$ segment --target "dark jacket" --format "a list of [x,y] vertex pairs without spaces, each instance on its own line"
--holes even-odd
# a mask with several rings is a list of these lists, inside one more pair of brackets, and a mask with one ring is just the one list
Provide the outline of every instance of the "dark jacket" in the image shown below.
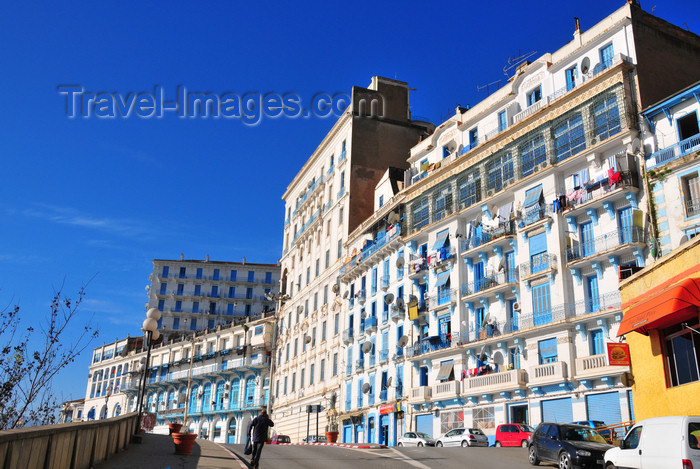
[[253,431],[252,441],[258,443],[262,442],[266,442],[268,438],[268,429],[274,426],[273,421],[265,414],[261,414],[253,419],[248,426],[247,433],[249,436],[252,428]]

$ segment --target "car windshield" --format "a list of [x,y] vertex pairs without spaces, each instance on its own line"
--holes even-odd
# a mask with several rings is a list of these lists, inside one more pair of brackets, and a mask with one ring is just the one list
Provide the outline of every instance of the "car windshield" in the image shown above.
[[534,433],[534,429],[528,425],[518,425],[521,431],[524,432]]
[[433,438],[424,433],[418,432],[416,434],[418,438],[430,439]]
[[562,426],[560,430],[563,440],[572,441],[589,441],[593,442],[606,443],[606,440],[596,431],[590,428],[567,426]]
[[286,436],[281,436],[277,438],[278,443],[279,442],[283,442],[287,443],[290,442],[290,438]]

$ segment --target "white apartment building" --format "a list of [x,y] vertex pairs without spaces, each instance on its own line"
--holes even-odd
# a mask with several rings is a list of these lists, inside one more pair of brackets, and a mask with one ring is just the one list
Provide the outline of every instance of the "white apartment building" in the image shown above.
[[[349,285],[349,297],[365,304],[349,306],[346,321],[347,362],[344,397],[349,418],[344,421],[343,441],[385,441],[385,426],[367,395],[384,387],[376,382],[382,367],[372,368],[375,377],[357,367],[368,359],[356,350],[363,340],[373,344],[365,348],[372,354],[380,340],[372,340],[376,319],[367,305],[380,304],[383,292],[374,293],[374,277],[391,271],[402,248],[407,280],[388,279],[392,292],[401,286],[408,315],[401,334],[407,337],[401,394],[391,396],[404,411],[403,428],[438,436],[455,427],[478,427],[492,438],[499,423],[592,420],[616,423],[634,418],[631,394],[625,384],[629,367],[608,365],[606,343],[615,341],[622,314],[618,280],[651,260],[647,193],[642,175],[638,111],[699,75],[700,38],[643,12],[635,2],[630,2],[585,32],[576,27],[573,40],[559,50],[520,66],[508,84],[475,106],[458,112],[412,149],[404,189],[397,196],[401,229],[399,242],[380,241],[380,229],[371,230],[372,240],[359,244],[341,270],[341,280]],[[389,345],[395,344],[400,315],[389,329]],[[653,70],[662,64],[673,71],[660,80]],[[364,329],[370,324],[369,338],[356,339],[356,327]],[[401,432],[389,425],[389,435]]]
[[172,340],[180,336],[226,324],[246,322],[246,318],[257,318],[274,310],[276,305],[265,297],[267,293],[274,293],[278,291],[280,272],[280,265],[270,264],[247,263],[244,257],[243,262],[232,262],[210,261],[207,255],[205,260],[184,259],[182,255],[180,260],[169,260],[157,259],[153,261],[154,269],[149,278],[150,283],[148,308],[157,308],[163,313],[158,326],[166,340]]
[[[353,87],[351,106],[339,119],[289,185],[283,196],[286,214],[283,245],[281,293],[290,297],[283,305],[278,321],[279,331],[274,378],[273,418],[277,431],[299,441],[307,435],[308,405],[321,405],[324,409],[319,417],[323,427],[318,430],[322,434],[330,422],[329,417],[337,413],[337,401],[340,395],[340,370],[344,362],[341,345],[342,315],[337,278],[348,234],[373,213],[373,189],[390,165],[406,168],[406,158],[411,147],[433,127],[429,123],[410,121],[409,92],[407,83],[374,76],[369,88]],[[311,434],[317,433],[314,425]]]
[[[156,415],[155,432],[168,434],[168,422],[183,423],[185,404],[188,404],[187,428],[203,438],[222,443],[244,443],[247,424],[259,413],[260,408],[267,405],[269,394],[269,365],[274,319],[269,317],[237,325],[217,326],[213,331],[196,333],[183,340],[153,346],[148,366],[143,410]],[[144,338],[126,338],[97,348],[93,351],[93,362],[89,370],[83,417],[84,421],[118,416],[124,413],[137,411],[137,401],[147,353],[143,346]],[[187,384],[191,376],[191,384],[188,403]]]
[[658,255],[664,255],[700,233],[700,181],[699,177],[700,137],[699,123],[700,107],[700,81],[643,111],[644,147],[646,155],[646,172],[652,192],[653,202],[652,210],[655,222],[655,232],[658,243]]
[[350,234],[347,242],[349,255],[340,271],[344,318],[342,322],[345,365],[341,370],[342,380],[339,416],[343,442],[374,442],[393,446],[406,429],[402,404],[406,371],[404,367],[404,347],[409,342],[403,328],[411,329],[404,300],[412,291],[406,266],[401,217],[404,209],[398,192],[403,183],[403,171],[390,167],[375,189],[375,213]]

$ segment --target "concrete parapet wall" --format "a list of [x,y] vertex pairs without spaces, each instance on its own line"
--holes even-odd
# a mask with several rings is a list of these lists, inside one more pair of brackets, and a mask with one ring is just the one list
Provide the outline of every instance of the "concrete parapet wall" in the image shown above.
[[86,469],[99,462],[106,460],[113,454],[127,447],[135,430],[138,416],[136,412],[119,417],[89,422],[77,422],[37,427],[31,427],[13,430],[0,431],[0,468],[7,469]]

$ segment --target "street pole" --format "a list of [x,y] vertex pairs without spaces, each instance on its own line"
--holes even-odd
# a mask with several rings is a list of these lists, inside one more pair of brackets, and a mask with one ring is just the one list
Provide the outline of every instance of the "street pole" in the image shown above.
[[275,320],[273,324],[273,332],[271,346],[272,352],[270,358],[270,375],[269,384],[270,390],[267,405],[267,411],[268,415],[272,416],[272,402],[274,398],[274,383],[273,378],[277,351],[276,348],[278,337],[278,322],[283,303],[290,298],[285,294],[281,294],[276,296],[269,294],[267,299],[277,300],[278,306],[274,316]]
[[194,352],[194,348],[196,337],[196,331],[191,340],[191,346],[190,363],[188,375],[188,382],[187,386],[184,412],[183,419],[183,425],[186,431],[188,429],[186,420],[187,420],[189,401],[190,401],[191,383],[192,370],[193,366]]
[[146,361],[144,365],[144,373],[143,373],[139,400],[137,405],[138,409],[137,429],[141,429],[141,421],[143,410],[143,402],[145,398],[146,377],[148,373],[148,366],[150,358],[152,341],[152,332],[149,330],[146,335],[147,339],[147,352]]

